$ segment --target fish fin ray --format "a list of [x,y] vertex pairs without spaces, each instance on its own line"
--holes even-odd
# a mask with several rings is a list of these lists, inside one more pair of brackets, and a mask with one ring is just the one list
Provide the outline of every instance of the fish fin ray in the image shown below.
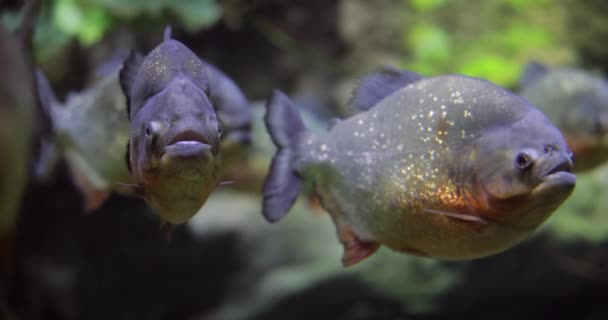
[[380,101],[394,92],[410,84],[418,81],[423,78],[420,74],[405,70],[401,70],[393,67],[385,66],[379,70],[368,75],[363,78],[358,86],[354,91],[350,103],[354,110],[361,111],[366,111],[370,109]]
[[528,86],[537,79],[547,73],[548,69],[546,66],[537,61],[531,61],[525,66],[520,82],[520,88],[524,88]]
[[136,51],[131,51],[128,56],[124,61],[120,70],[119,75],[119,80],[121,88],[126,98],[126,105],[127,115],[130,120],[131,100],[132,88],[136,77],[141,65],[144,60],[144,56]]
[[356,232],[349,227],[342,225],[338,227],[338,237],[344,248],[344,253],[341,261],[344,267],[348,267],[358,263],[370,256],[378,250],[380,246],[379,243],[372,241],[366,241],[357,236]]
[[36,145],[36,151],[33,157],[33,172],[37,180],[43,182],[48,180],[57,165],[59,161],[60,149],[59,143],[56,141],[54,123],[56,108],[59,108],[59,102],[46,77],[40,69],[35,71],[35,84],[38,103],[39,125],[39,132]]
[[306,129],[296,108],[286,95],[279,90],[275,90],[266,105],[266,113],[264,119],[267,129],[272,139],[278,150],[272,160],[268,175],[264,183],[263,192],[263,206],[262,211],[265,218],[270,222],[276,222],[286,215],[288,211],[296,200],[302,189],[303,183],[302,179],[297,173],[295,169],[295,152],[293,149],[297,140],[298,135]]
[[117,192],[123,195],[136,197],[140,198],[144,198],[145,196],[145,191],[143,186],[135,184],[131,184],[118,182],[114,184],[113,189]]
[[463,221],[473,222],[481,224],[487,224],[487,221],[482,218],[477,216],[457,213],[449,212],[444,211],[440,210],[426,208],[424,211],[430,213],[437,214]]
[[166,41],[171,39],[172,33],[172,27],[171,25],[167,25],[164,30],[163,35],[163,40]]

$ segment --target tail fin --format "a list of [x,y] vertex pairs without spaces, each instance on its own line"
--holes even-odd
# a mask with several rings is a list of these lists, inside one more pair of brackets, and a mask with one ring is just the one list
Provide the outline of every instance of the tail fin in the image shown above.
[[268,101],[266,107],[265,124],[274,144],[277,146],[278,150],[273,159],[263,189],[263,215],[270,222],[276,222],[286,215],[288,211],[297,198],[302,188],[303,181],[294,169],[295,152],[294,148],[298,135],[306,129],[299,113],[289,98],[282,92],[278,90],[274,90],[272,96]]
[[35,70],[35,85],[38,104],[36,138],[33,160],[33,172],[37,181],[44,182],[48,180],[52,175],[57,165],[59,157],[59,148],[55,133],[54,110],[59,103],[53,91],[47,78],[41,70]]

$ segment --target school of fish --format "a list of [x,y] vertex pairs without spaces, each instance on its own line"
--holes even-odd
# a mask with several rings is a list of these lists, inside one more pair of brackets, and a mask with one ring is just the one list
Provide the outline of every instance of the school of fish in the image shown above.
[[[383,246],[398,252],[449,260],[472,259],[502,252],[527,238],[571,195],[577,181],[572,169],[584,170],[605,161],[604,138],[608,116],[603,116],[608,94],[604,81],[576,76],[571,86],[557,76],[541,81],[547,70],[537,67],[522,79],[523,94],[532,102],[485,80],[461,75],[444,75],[426,78],[416,73],[387,67],[363,77],[349,104],[359,112],[349,118],[332,120],[326,133],[313,133],[307,129],[295,104],[283,93],[276,89],[266,103],[265,126],[277,149],[263,187],[262,214],[271,223],[285,217],[307,183],[333,221],[344,250],[342,262],[345,267],[359,263]],[[102,204],[111,191],[143,198],[167,225],[185,223],[201,209],[210,195],[222,182],[221,167],[242,157],[243,147],[251,143],[251,112],[247,98],[228,76],[172,37],[168,26],[161,43],[146,55],[133,51],[121,65],[86,90],[72,95],[63,103],[58,102],[44,73],[18,69],[15,73],[36,78],[37,98],[51,119],[61,155],[67,160],[74,182],[83,193],[87,209],[93,210]],[[30,106],[34,102],[1,96],[0,112],[11,111],[12,104]],[[557,87],[570,96],[549,100],[543,90]],[[23,133],[18,148],[26,147],[30,138]],[[565,104],[558,110],[545,108],[545,99],[551,105]],[[30,132],[28,119],[23,116],[21,129]],[[573,152],[584,162],[573,168]],[[588,131],[574,131],[582,122]],[[2,183],[15,180],[4,173]],[[1,47],[0,54],[11,54],[8,48]],[[22,86],[29,86],[28,79],[22,79]],[[0,46],[6,42],[1,31]],[[14,172],[24,176],[23,167]],[[21,68],[18,61],[11,68]],[[24,157],[27,151],[14,154]]]

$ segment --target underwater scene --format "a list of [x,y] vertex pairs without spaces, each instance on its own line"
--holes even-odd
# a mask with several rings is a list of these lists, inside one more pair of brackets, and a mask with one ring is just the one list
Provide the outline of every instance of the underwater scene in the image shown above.
[[608,2],[601,0],[382,0],[290,1],[268,0],[0,0],[0,184],[0,320],[71,319],[232,320],[319,319],[608,319]]

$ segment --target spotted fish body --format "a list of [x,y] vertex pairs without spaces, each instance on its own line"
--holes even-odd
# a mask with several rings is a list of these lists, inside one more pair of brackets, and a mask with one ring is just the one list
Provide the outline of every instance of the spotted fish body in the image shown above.
[[[484,80],[455,75],[423,79],[411,73],[391,71],[386,80],[373,75],[364,80],[354,97],[353,105],[370,110],[336,123],[325,135],[314,135],[308,132],[297,118],[297,112],[286,96],[277,91],[268,103],[266,121],[270,133],[279,150],[273,161],[270,174],[265,184],[263,212],[269,221],[277,221],[286,213],[300,191],[302,180],[312,180],[322,205],[332,216],[345,251],[342,261],[345,266],[354,264],[370,255],[382,244],[396,251],[445,259],[465,259],[485,256],[504,250],[522,240],[547,218],[571,193],[576,178],[569,172],[572,163],[562,136],[546,117],[526,101]],[[392,81],[388,86],[377,86],[378,81]]]
[[130,187],[134,192],[143,196],[165,221],[172,224],[183,223],[198,212],[219,182],[220,174],[219,144],[222,130],[210,98],[210,79],[208,68],[191,50],[181,43],[170,38],[170,28],[166,29],[164,41],[154,49],[145,57],[133,54],[126,60],[120,74],[121,85],[127,97],[130,126],[129,144],[127,157],[130,169],[137,183]]
[[578,172],[594,168],[608,160],[608,82],[601,77],[582,70],[571,68],[548,68],[536,62],[532,62],[527,66],[522,79],[522,87],[521,94],[546,114],[551,121],[561,130],[576,159],[574,170]]

